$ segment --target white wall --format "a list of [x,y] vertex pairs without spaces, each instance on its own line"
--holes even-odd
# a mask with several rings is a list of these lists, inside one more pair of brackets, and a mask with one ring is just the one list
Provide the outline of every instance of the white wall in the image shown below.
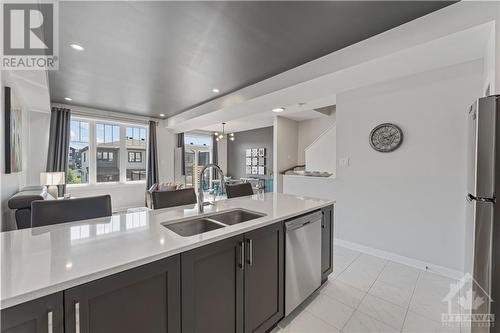
[[[465,143],[466,109],[481,94],[482,82],[482,61],[476,61],[367,87],[337,95],[337,159],[348,158],[351,166],[337,169],[336,237],[340,239],[440,266],[462,272],[465,235],[465,196],[466,154]],[[404,142],[397,151],[390,153],[379,153],[370,148],[368,136],[372,128],[383,122],[394,122],[404,130]]]
[[0,217],[2,230],[15,229],[14,211],[10,210],[7,205],[8,199],[20,189],[27,185],[39,183],[39,172],[45,170],[47,147],[43,137],[48,136],[48,120],[50,116],[50,107],[49,103],[46,72],[40,71],[13,71],[2,70],[0,74],[2,83],[1,93],[2,97],[1,102],[2,114],[0,122],[0,135],[2,142],[4,138],[4,86],[11,87],[14,106],[22,110],[22,172],[5,175],[4,156],[5,152],[3,143],[0,146],[1,175],[0,179],[1,187],[1,212]]
[[495,40],[495,36],[496,34],[494,26],[492,26],[486,45],[484,52],[483,65],[484,70],[483,73],[483,83],[482,88],[483,96],[487,95],[486,93],[489,86],[489,96],[495,93]]
[[497,9],[495,25],[495,34],[494,38],[495,42],[495,70],[496,74],[495,79],[495,90],[494,90],[496,94],[500,94],[500,5],[497,5]]
[[298,152],[297,165],[305,164],[305,149],[318,139],[321,135],[333,127],[335,123],[336,118],[335,111],[332,115],[314,119],[305,120],[298,122]]
[[[0,119],[0,135],[2,143],[0,147],[1,177],[0,176],[1,200],[1,231],[15,229],[14,212],[8,208],[7,203],[10,197],[26,184],[26,180],[27,154],[26,150],[27,134],[27,111],[23,102],[22,98],[7,72],[2,71],[1,103],[2,113]],[[22,148],[22,171],[20,172],[8,174],[5,173],[5,148],[3,142],[4,142],[5,130],[4,89],[5,86],[11,86],[11,102],[13,108],[20,108],[22,113],[23,134]]]
[[129,184],[104,184],[67,186],[67,193],[70,193],[74,197],[79,197],[96,196],[109,194],[111,197],[113,212],[123,211],[129,208],[140,207],[145,207],[145,199],[146,183],[131,183]]
[[298,122],[280,116],[276,116],[273,129],[273,149],[274,153],[273,158],[274,172],[274,192],[283,192],[283,176],[279,173],[289,168],[297,165],[298,157],[298,152],[297,148],[298,144]]
[[176,135],[170,130],[163,126],[162,121],[157,128],[158,152],[159,176],[160,182],[174,182],[174,150],[177,144],[176,139]]
[[29,112],[28,119],[28,129],[29,127],[28,137],[29,137],[27,146],[29,166],[27,169],[27,184],[32,185],[38,185],[40,181],[40,173],[46,170],[50,121],[50,112]]
[[228,141],[226,140],[222,140],[217,143],[218,153],[218,164],[222,170],[225,176],[228,172],[228,154],[227,156]]

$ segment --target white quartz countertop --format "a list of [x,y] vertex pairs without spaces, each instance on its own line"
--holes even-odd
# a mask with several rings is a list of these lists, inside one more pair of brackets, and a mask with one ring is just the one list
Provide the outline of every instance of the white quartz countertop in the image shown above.
[[204,245],[327,206],[335,202],[331,201],[277,193],[267,193],[251,196],[218,201],[212,206],[206,206],[204,215],[239,208],[267,214],[263,217],[190,237],[183,237],[166,228],[162,224],[200,216],[195,205],[185,206],[167,209],[134,211],[109,217],[0,233],[1,251],[1,309],[6,308],[129,269],[183,252]]

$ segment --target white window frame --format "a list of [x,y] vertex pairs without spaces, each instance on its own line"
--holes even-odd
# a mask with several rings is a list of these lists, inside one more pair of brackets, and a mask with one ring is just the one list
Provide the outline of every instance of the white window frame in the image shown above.
[[[147,124],[138,122],[129,122],[119,121],[102,117],[93,117],[75,114],[71,116],[71,120],[81,120],[89,123],[89,134],[88,132],[89,142],[88,156],[89,166],[89,179],[88,183],[76,184],[67,184],[68,188],[91,187],[114,187],[118,185],[137,184],[146,184],[147,179],[141,180],[126,181],[126,172],[128,160],[128,156],[126,146],[126,127],[135,127],[144,128],[146,137],[145,141],[146,147],[146,152],[144,158],[146,158],[145,165],[146,170],[148,169],[149,153],[148,147],[149,133],[149,128]],[[119,126],[120,139],[119,159],[119,181],[115,182],[97,182],[97,140],[96,125],[97,123],[117,125]],[[112,157],[116,160],[116,155]]]

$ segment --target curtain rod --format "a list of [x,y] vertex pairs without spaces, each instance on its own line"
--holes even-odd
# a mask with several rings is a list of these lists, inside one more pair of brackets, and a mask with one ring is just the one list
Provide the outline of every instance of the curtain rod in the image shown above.
[[79,116],[84,116],[106,120],[115,120],[121,122],[135,123],[148,124],[150,120],[154,121],[158,123],[159,120],[154,118],[133,115],[123,114],[113,111],[94,109],[90,108],[58,103],[54,103],[50,105],[56,107],[61,107],[70,109],[72,114]]

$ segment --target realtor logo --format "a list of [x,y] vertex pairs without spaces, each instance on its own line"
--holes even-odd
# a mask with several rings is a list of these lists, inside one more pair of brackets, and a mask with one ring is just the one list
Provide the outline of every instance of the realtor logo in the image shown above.
[[53,2],[31,3],[11,2],[5,3],[2,4],[3,29],[2,40],[3,49],[1,63],[3,69],[31,70],[36,69],[57,69],[57,42],[58,40],[57,3]]
[[473,278],[468,272],[456,283],[451,283],[449,292],[442,301],[447,303],[448,311],[442,314],[442,322],[443,326],[451,326],[454,324],[459,327],[489,327],[493,327],[495,323],[495,318],[493,314],[489,313],[489,304],[493,301],[490,296]]

